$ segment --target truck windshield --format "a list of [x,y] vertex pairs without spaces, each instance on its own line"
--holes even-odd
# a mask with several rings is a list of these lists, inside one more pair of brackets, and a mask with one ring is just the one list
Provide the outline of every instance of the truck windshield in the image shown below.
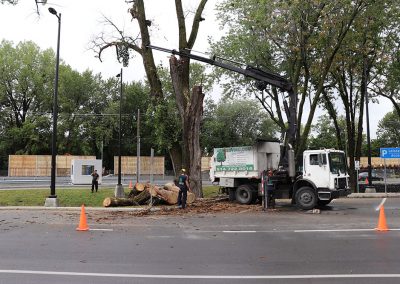
[[346,161],[344,153],[336,152],[331,152],[330,154],[329,152],[329,157],[330,171],[333,173],[337,174],[341,173],[342,174],[346,173]]

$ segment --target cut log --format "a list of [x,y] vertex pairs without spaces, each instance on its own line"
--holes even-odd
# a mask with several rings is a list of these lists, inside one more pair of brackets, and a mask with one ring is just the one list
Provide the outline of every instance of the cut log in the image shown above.
[[146,203],[150,197],[150,194],[148,190],[143,190],[143,191],[133,198],[133,202],[134,201],[139,204],[142,205]]
[[141,183],[136,183],[135,185],[135,189],[140,192],[141,192],[145,189],[145,185]]
[[135,206],[140,205],[132,199],[128,198],[122,198],[108,197],[104,199],[103,204],[104,207],[110,207],[127,206]]
[[158,194],[157,188],[159,187],[152,185],[151,186],[147,188],[147,189],[152,197],[156,197]]
[[196,198],[195,194],[192,192],[188,192],[187,197],[187,203],[189,204],[193,204],[191,203],[195,202]]
[[166,190],[178,192],[179,194],[179,189],[180,191],[179,187],[178,187],[173,183],[168,183],[164,185],[164,189]]
[[158,197],[159,196],[169,204],[172,205],[177,203],[178,197],[178,192],[171,191],[156,187],[157,193]]
[[140,193],[145,189],[145,185],[141,183],[136,183],[133,189],[129,192],[128,197],[132,198],[136,196]]
[[[164,188],[165,190],[177,192],[179,194],[180,189],[173,183],[168,183],[164,185]],[[196,197],[194,193],[188,191],[187,196],[187,204],[191,204],[195,201]]]

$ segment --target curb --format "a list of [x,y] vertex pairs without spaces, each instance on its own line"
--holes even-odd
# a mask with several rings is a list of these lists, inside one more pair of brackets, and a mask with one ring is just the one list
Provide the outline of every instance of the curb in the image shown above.
[[349,195],[348,194],[347,198],[400,198],[400,193],[353,193]]
[[[46,210],[67,211],[80,211],[82,207],[56,207],[34,206],[0,206],[0,211],[3,210],[33,210],[31,211],[38,210]],[[141,208],[115,207],[110,208],[98,207],[85,207],[86,212],[87,211],[108,211],[112,212],[125,211],[142,212],[151,211],[151,212],[160,211],[164,209],[160,207]]]

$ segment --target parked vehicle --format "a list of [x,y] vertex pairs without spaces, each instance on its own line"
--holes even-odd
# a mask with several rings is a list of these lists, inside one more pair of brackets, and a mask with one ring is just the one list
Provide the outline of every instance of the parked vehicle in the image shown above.
[[[261,140],[252,146],[223,148],[215,148],[210,173],[211,180],[220,184],[229,195],[231,199],[243,204],[253,203],[262,193],[264,189],[262,180],[266,178],[270,181],[274,192],[274,198],[291,199],[300,208],[306,210],[312,209],[318,205],[327,205],[334,199],[350,194],[345,152],[333,149],[311,150],[304,150],[301,171],[295,171],[293,150],[289,150],[287,167],[280,166],[281,156],[281,148],[279,142]],[[271,170],[272,174],[268,177],[264,176],[267,170]]]
[[[383,181],[384,179],[383,177],[379,175],[374,171],[373,170],[371,174],[372,176],[372,181]],[[368,174],[368,172],[360,172],[358,176],[358,180],[361,181],[365,181],[368,176],[368,180],[369,179]]]

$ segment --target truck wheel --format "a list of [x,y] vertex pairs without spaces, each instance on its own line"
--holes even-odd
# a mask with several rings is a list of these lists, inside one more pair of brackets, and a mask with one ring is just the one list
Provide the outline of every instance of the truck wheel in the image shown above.
[[250,185],[242,185],[238,187],[236,191],[236,200],[241,204],[250,204],[254,201],[254,197],[256,197],[255,193],[253,189]]
[[295,199],[297,207],[303,210],[309,210],[314,208],[317,204],[318,199],[317,198],[315,191],[311,187],[305,186],[297,190],[295,197]]

